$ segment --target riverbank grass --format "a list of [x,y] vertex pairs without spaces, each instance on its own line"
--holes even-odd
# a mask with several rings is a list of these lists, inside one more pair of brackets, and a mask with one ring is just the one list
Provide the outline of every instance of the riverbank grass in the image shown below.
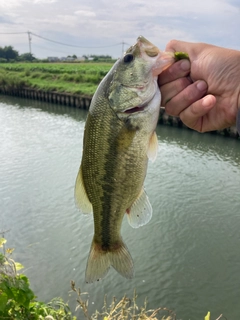
[[56,63],[7,63],[5,64],[0,64],[0,87],[8,89],[21,89],[24,87],[33,88],[38,90],[51,91],[64,92],[64,93],[88,95],[92,96],[96,90],[98,85],[103,78],[112,67],[112,63]]

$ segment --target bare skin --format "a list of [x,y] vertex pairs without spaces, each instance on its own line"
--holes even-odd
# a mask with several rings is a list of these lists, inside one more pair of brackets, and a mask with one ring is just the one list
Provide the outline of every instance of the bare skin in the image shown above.
[[240,51],[224,48],[202,43],[191,43],[173,40],[167,44],[166,51],[174,52],[179,51],[188,53],[190,61],[186,60],[180,60],[161,73],[159,77],[159,84],[162,95],[162,104],[169,115],[179,116],[185,125],[199,132],[203,132],[222,129],[230,126],[235,125],[238,109],[240,106]]

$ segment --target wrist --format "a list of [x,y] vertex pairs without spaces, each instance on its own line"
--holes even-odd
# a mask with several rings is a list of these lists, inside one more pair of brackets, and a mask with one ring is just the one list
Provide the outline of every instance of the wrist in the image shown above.
[[235,124],[238,116],[239,120],[240,117],[240,51],[234,50],[230,50],[230,54],[228,58],[231,62],[228,75],[227,77],[228,82],[227,86],[230,86],[232,89],[229,91],[232,92],[232,97],[231,101],[230,108],[233,111],[229,113],[232,114],[233,120]]
[[[236,126],[239,136],[240,134],[240,70],[238,70],[238,90],[237,95],[238,93],[237,105],[237,109],[236,122]],[[238,51],[238,59],[240,65],[240,51]]]
[[240,109],[238,109],[237,118],[236,122],[236,126],[239,136],[240,134]]

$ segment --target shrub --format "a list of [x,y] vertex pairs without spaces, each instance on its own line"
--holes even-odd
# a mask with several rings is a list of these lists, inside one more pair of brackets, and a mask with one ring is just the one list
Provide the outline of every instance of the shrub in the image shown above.
[[0,237],[0,245],[3,249],[3,253],[0,253],[0,319],[19,320],[42,320],[46,319],[67,320],[72,320],[77,319],[71,313],[67,304],[65,304],[61,298],[55,298],[46,304],[42,302],[36,301],[36,297],[30,287],[29,279],[23,274],[17,274],[18,271],[24,267],[21,264],[14,261],[11,257],[13,249],[5,249],[6,239]]

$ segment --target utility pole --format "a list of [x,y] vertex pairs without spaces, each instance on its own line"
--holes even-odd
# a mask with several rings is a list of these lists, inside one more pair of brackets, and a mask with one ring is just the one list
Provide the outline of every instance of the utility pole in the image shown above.
[[130,46],[131,45],[123,41],[121,42],[122,46],[122,56],[123,56],[125,52],[124,47],[124,45],[126,45]]
[[31,36],[31,32],[28,31],[27,33],[28,33],[29,49],[29,53],[32,54],[31,49],[31,40],[32,40]]
[[124,53],[124,46],[125,42],[123,40],[122,43],[122,57]]

